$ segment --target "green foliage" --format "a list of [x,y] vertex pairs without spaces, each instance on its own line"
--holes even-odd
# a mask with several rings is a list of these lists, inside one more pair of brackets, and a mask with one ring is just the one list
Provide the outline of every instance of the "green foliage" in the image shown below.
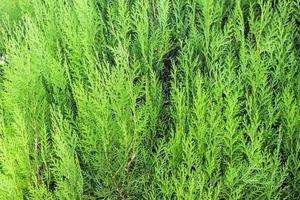
[[300,82],[300,33],[300,0],[196,0],[118,0],[20,0],[16,1],[0,0],[0,199],[6,200],[25,199],[232,199],[299,199],[300,193]]

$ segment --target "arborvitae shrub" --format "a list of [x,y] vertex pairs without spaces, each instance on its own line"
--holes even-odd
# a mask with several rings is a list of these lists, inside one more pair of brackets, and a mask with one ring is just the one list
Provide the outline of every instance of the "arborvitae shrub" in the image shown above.
[[205,199],[300,199],[300,101],[299,46],[300,0],[196,0],[132,0],[128,1],[98,0],[20,0],[16,1],[0,0],[0,199],[6,200],[25,199]]

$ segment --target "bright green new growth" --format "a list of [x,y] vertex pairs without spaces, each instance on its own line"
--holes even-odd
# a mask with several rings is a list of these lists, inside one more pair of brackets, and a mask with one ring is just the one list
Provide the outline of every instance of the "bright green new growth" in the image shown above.
[[300,0],[185,0],[101,0],[0,0],[0,191],[0,200],[27,199],[189,199],[299,199],[300,195],[300,48]]

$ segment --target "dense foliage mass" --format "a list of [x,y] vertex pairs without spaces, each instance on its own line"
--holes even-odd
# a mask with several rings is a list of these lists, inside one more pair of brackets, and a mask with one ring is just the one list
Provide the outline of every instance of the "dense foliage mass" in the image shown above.
[[0,196],[0,200],[37,199],[95,200],[100,199],[233,199],[300,199],[300,0],[0,0]]

